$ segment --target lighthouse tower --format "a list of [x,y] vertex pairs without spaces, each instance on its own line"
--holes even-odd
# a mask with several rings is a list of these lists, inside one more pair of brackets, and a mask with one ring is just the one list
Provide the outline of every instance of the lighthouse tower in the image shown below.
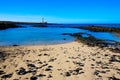
[[40,23],[44,24],[48,24],[47,23],[44,19],[45,18],[42,18],[42,22]]
[[44,21],[44,18],[42,18],[42,23],[46,23]]

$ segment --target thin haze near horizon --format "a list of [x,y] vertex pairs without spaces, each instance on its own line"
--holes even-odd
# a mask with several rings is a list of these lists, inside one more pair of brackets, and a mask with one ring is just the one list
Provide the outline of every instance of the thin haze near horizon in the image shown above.
[[40,22],[42,17],[44,17],[47,22],[58,23],[120,23],[120,0],[1,0],[0,3],[0,20],[3,21],[20,21],[25,22],[23,21],[30,22]]

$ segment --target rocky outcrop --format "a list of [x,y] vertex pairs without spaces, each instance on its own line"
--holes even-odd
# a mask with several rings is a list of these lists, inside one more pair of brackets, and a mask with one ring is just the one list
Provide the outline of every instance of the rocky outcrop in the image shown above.
[[13,22],[0,22],[0,30],[2,30],[10,28],[16,28],[21,27],[17,25]]
[[80,29],[84,29],[89,30],[96,32],[115,32],[120,33],[120,28],[111,27],[107,27],[97,26],[87,26],[83,27],[80,27]]

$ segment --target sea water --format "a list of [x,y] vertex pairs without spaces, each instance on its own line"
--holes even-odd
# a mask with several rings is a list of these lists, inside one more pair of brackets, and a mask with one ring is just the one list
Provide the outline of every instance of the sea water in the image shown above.
[[[75,33],[80,31],[79,29],[65,28],[53,28],[49,27],[43,28],[29,27],[25,27],[27,28],[13,28],[5,30],[1,30],[0,33],[0,45],[35,45],[39,44],[37,45],[42,44],[53,44],[64,43],[74,41],[75,39],[74,37],[67,35],[61,35],[64,33]],[[83,31],[84,33],[84,30]]]
[[75,38],[69,35],[61,35],[64,33],[84,33],[89,34],[95,37],[101,39],[110,40],[119,41],[120,43],[120,37],[118,37],[114,35],[116,33],[100,32],[92,32],[88,30],[79,29],[75,28],[65,27],[61,27],[57,25],[54,25],[54,27],[33,27],[30,25],[24,25],[24,27],[20,28],[12,28],[4,30],[0,30],[0,46],[4,46],[19,45],[42,45],[53,44],[57,44],[71,42],[75,40]]

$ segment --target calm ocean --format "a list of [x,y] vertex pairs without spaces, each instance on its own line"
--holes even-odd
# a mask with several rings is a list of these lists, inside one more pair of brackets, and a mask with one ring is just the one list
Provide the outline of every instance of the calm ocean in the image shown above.
[[[120,42],[120,37],[118,37],[114,34],[116,33],[100,32],[93,32],[86,30],[79,29],[75,28],[71,28],[71,27],[75,27],[90,25],[94,25],[92,24],[63,24],[65,25],[62,24],[58,25],[48,25],[48,27],[41,28],[35,27],[31,27],[34,25],[22,25],[25,27],[21,28],[12,28],[4,30],[0,30],[0,46],[4,46],[19,45],[33,45],[54,44],[65,43],[70,42],[75,40],[75,38],[68,35],[62,35],[60,34],[67,33],[76,33],[81,32],[85,33],[90,34],[95,37],[98,38],[107,40],[111,40],[118,41]],[[118,24],[102,24],[103,25],[101,26],[108,27],[120,27],[120,25]],[[95,24],[97,25],[101,25],[101,24]]]

